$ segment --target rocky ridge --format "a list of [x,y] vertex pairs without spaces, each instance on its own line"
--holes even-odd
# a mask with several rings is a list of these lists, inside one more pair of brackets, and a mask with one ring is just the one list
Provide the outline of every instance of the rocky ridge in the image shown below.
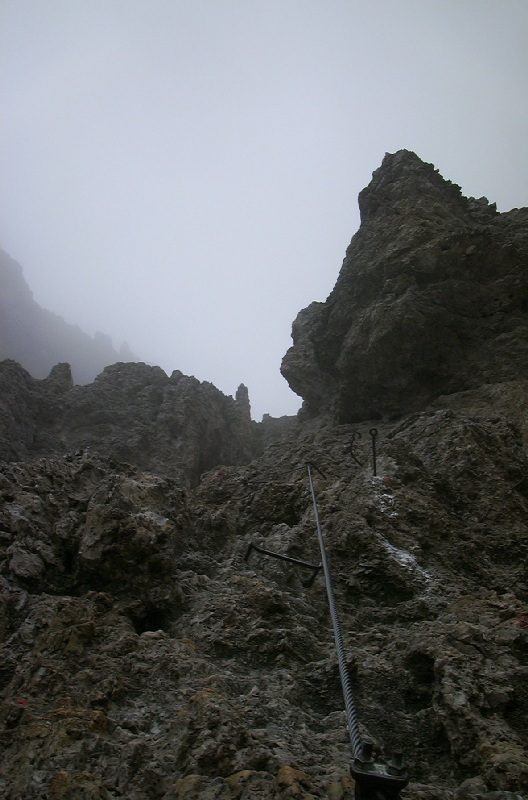
[[[325,377],[314,327],[293,346],[306,406],[297,423],[271,424],[255,436],[244,387],[234,400],[178,374],[173,378],[144,365],[115,365],[90,387],[73,387],[66,366],[36,382],[14,363],[3,364],[0,494],[0,734],[5,755],[0,766],[0,788],[8,800],[67,799],[210,800],[353,798],[349,745],[325,591],[321,576],[307,589],[301,568],[255,553],[245,561],[249,543],[311,562],[320,560],[305,464],[317,466],[315,485],[361,730],[385,756],[401,749],[412,779],[401,800],[521,800],[528,796],[528,663],[528,577],[525,570],[528,533],[528,384],[518,309],[511,307],[480,350],[472,344],[476,381],[444,379],[420,398],[399,396],[406,413],[376,405],[377,419],[340,420],[340,410],[350,401],[361,418],[360,390],[348,397],[343,376],[335,370],[323,403],[316,390]],[[390,218],[391,210],[379,205],[396,153],[362,196],[362,214]],[[459,194],[433,171],[427,179],[449,206],[438,214],[439,226],[457,225]],[[416,201],[427,207],[425,191],[406,199],[397,181],[389,201],[408,208],[409,239],[418,253],[412,221]],[[491,367],[487,355],[503,332],[512,344]],[[366,236],[363,263],[376,263],[368,248],[387,247]],[[390,321],[373,313],[372,339]],[[372,425],[376,425],[376,475],[372,463]],[[404,153],[399,158],[419,171],[415,155]],[[338,285],[350,291],[341,276],[331,302],[339,306]],[[174,416],[180,421],[171,438],[165,433]],[[402,330],[394,313],[394,339]],[[222,437],[239,442],[229,450]],[[214,465],[196,454],[208,452]]]
[[[247,388],[241,383],[234,398],[226,396],[211,384],[175,371],[168,377],[162,369],[141,363],[119,363],[105,368],[92,384],[74,387],[69,364],[56,365],[46,379],[36,380],[13,361],[0,362],[0,407],[3,412],[0,422],[0,456],[7,461],[22,460],[71,452],[87,447],[98,454],[112,457],[162,475],[169,475],[186,485],[195,485],[204,471],[219,463],[230,465],[247,463],[262,447],[261,440],[275,437],[272,428],[279,422],[270,418],[262,425],[252,422]],[[288,427],[288,417],[281,422]]]

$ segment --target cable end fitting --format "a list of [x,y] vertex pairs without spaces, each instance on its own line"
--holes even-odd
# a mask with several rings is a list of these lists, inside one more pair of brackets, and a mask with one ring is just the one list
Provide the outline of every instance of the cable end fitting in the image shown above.
[[356,784],[355,795],[356,800],[400,800],[400,793],[409,782],[409,776],[403,764],[401,754],[396,752],[386,765],[383,761],[373,760],[373,743],[368,741],[363,743],[362,751],[354,760],[350,770]]

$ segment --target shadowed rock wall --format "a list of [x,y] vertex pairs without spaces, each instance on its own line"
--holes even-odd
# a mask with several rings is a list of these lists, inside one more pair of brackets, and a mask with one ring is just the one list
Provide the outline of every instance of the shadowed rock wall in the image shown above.
[[304,410],[311,415],[330,411],[341,422],[397,416],[421,408],[438,395],[473,389],[483,384],[528,378],[528,208],[500,214],[484,199],[465,199],[458,186],[444,180],[432,166],[423,162],[413,153],[403,150],[385,157],[368,187],[358,195],[362,225],[349,246],[335,287],[325,303],[314,303],[300,312],[292,327],[293,345],[283,359],[282,372],[293,390],[304,398]]

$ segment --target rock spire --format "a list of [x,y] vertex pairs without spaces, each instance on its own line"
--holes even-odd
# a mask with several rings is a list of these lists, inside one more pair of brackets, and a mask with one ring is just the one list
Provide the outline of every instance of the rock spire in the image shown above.
[[303,397],[306,414],[330,413],[342,422],[395,417],[421,408],[438,396],[477,388],[483,384],[528,377],[528,209],[500,213],[485,199],[464,198],[459,187],[443,179],[435,168],[405,149],[394,154],[387,154],[368,187],[359,194],[361,225],[349,246],[335,287],[325,303],[313,303],[298,314],[292,329],[293,345],[283,359],[282,372],[293,390]]

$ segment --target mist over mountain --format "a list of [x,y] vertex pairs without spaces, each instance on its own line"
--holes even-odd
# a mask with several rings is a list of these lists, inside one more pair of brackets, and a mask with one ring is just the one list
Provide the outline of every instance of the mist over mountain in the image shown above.
[[93,338],[87,334],[77,325],[69,323],[60,316],[40,306],[34,299],[31,291],[24,278],[22,267],[4,251],[0,248],[0,359],[12,359],[18,362],[35,378],[45,378],[55,364],[63,362],[70,363],[74,382],[78,384],[90,383],[106,366],[121,361],[139,361],[125,342],[118,350],[113,346],[111,337],[102,332],[97,332]]
[[[528,208],[501,213],[484,198],[470,198],[409,150],[387,155],[359,199],[362,218],[329,299],[301,310],[293,324],[293,344],[282,362],[282,373],[304,401],[298,416],[252,422],[248,390],[242,383],[233,399],[209,383],[141,363],[110,365],[87,386],[74,386],[68,364],[58,364],[40,381],[11,359],[0,363],[0,794],[8,800],[446,800],[524,800],[528,795],[528,570]],[[320,517],[343,635],[344,666],[335,656],[325,580],[317,573]],[[347,672],[357,714],[354,742],[340,679]]]

